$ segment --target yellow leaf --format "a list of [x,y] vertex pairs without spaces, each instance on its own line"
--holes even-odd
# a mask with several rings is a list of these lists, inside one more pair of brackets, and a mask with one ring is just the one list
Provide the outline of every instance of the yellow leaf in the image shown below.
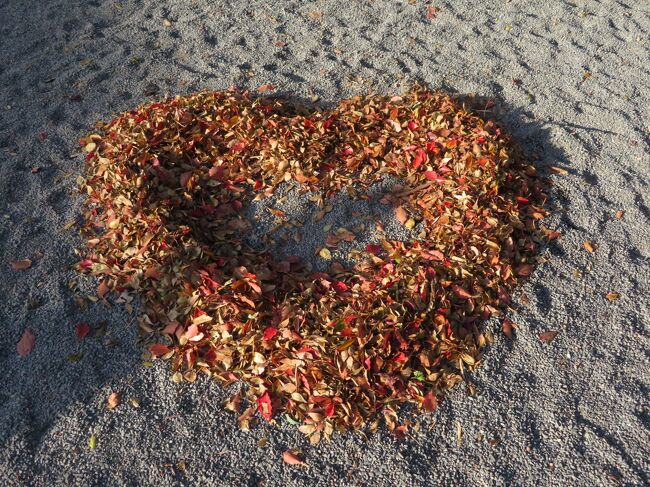
[[324,259],[326,260],[330,260],[332,258],[330,250],[324,247],[319,252],[319,256]]

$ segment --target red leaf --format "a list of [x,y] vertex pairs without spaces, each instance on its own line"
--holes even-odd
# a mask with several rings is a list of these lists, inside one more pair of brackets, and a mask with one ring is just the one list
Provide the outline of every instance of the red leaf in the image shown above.
[[424,174],[426,178],[432,181],[436,182],[440,184],[444,183],[446,180],[442,177],[438,175],[439,174],[434,171],[425,171]]
[[78,264],[82,269],[86,269],[92,266],[93,265],[93,261],[89,259],[82,259]]
[[269,341],[273,339],[277,334],[278,333],[278,329],[274,327],[270,326],[264,330],[263,334],[263,338],[265,341]]
[[149,348],[149,352],[155,357],[159,357],[168,353],[171,349],[167,346],[163,344],[154,344]]
[[290,450],[286,450],[288,451],[283,452],[282,457],[284,462],[290,465],[301,465],[306,463],[297,455],[292,451]]
[[416,152],[416,154],[412,162],[412,165],[413,169],[417,169],[423,164],[421,163],[425,163],[428,161],[428,157],[425,151],[420,148],[418,148]]
[[271,91],[275,89],[275,88],[273,85],[269,84],[264,84],[266,85],[262,85],[256,90],[260,93],[263,93]]
[[17,353],[21,356],[25,356],[29,354],[32,350],[34,346],[35,342],[35,337],[31,331],[27,327],[24,331],[22,336],[16,346]]
[[335,409],[335,405],[334,401],[330,401],[325,408],[325,413],[326,417],[331,417],[334,415]]
[[333,283],[333,287],[337,293],[341,294],[348,290],[348,286],[342,281],[337,281]]
[[366,251],[375,255],[377,255],[382,249],[383,248],[379,245],[373,244],[368,244],[366,248]]
[[436,410],[438,405],[437,397],[433,391],[430,391],[424,396],[423,407],[427,412],[432,412]]
[[91,331],[91,327],[86,323],[78,323],[80,324],[76,325],[75,332],[76,336],[80,339],[82,339],[86,337],[90,332]]
[[468,299],[472,298],[472,295],[467,291],[463,288],[457,285],[452,285],[452,289],[455,295],[459,298],[464,299]]
[[268,421],[272,418],[273,414],[273,410],[270,397],[268,392],[266,392],[258,398],[257,402],[258,410],[264,419]]

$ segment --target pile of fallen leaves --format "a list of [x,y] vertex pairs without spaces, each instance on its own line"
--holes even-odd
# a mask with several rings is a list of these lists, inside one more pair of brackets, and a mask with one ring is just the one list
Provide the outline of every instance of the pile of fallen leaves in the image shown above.
[[[239,413],[239,424],[246,429],[257,411],[266,421],[284,415],[314,442],[338,429],[376,428],[382,415],[391,431],[403,435],[409,425],[397,423],[396,406],[407,401],[433,412],[440,394],[457,383],[480,362],[483,348],[494,339],[480,324],[508,306],[511,286],[531,273],[539,245],[549,233],[537,222],[545,216],[545,196],[534,168],[513,152],[507,136],[492,122],[487,122],[447,95],[418,86],[399,97],[369,96],[346,99],[333,109],[304,113],[284,101],[235,91],[202,93],[144,105],[121,115],[80,141],[87,153],[87,204],[85,234],[90,249],[78,267],[100,277],[99,296],[114,292],[126,300],[137,291],[145,310],[139,325],[151,356],[171,360],[174,381],[194,381],[201,372],[228,384],[243,379],[249,387],[231,398],[225,406]],[[323,197],[318,201],[324,208],[332,195],[353,185],[367,187],[389,174],[404,182],[387,195],[404,225],[423,222],[423,230],[415,242],[379,241],[367,247],[352,269],[332,261],[328,272],[313,272],[297,258],[281,260],[245,244],[250,225],[243,214],[250,200],[270,194],[279,183],[292,180]]]

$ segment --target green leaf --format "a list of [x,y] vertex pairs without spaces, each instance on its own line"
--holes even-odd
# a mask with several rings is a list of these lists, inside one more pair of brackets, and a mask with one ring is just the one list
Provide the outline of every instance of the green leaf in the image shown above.
[[425,377],[422,371],[418,370],[414,370],[416,371],[413,371],[413,376],[416,380],[420,381],[424,381],[425,379]]

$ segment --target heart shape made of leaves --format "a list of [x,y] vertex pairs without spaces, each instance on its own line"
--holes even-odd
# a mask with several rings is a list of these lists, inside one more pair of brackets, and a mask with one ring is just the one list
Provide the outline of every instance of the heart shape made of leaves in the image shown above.
[[[137,292],[146,311],[139,322],[143,336],[158,341],[148,349],[153,356],[171,359],[175,380],[194,381],[199,371],[228,383],[242,379],[249,385],[245,396],[252,405],[238,415],[240,426],[247,427],[256,410],[268,421],[282,412],[315,442],[337,430],[377,426],[382,414],[391,430],[401,433],[394,406],[407,401],[434,411],[439,394],[457,383],[480,362],[483,348],[492,341],[491,334],[482,330],[481,323],[508,305],[511,286],[531,273],[545,231],[537,222],[545,216],[543,183],[493,122],[487,122],[446,94],[417,86],[401,96],[372,96],[348,98],[332,109],[301,113],[285,101],[235,91],[207,92],[150,103],[123,114],[80,141],[87,153],[85,238],[90,249],[78,267],[102,278],[98,294]],[[422,237],[410,242],[380,241],[370,245],[352,269],[333,262],[328,272],[312,272],[297,258],[280,259],[247,246],[244,237],[248,227],[243,214],[252,197],[271,192],[283,181],[293,181],[323,196],[323,201],[350,185],[369,186],[385,176],[399,177],[405,184],[391,195],[405,219],[424,221]],[[227,408],[240,411],[240,393],[230,399]]]

